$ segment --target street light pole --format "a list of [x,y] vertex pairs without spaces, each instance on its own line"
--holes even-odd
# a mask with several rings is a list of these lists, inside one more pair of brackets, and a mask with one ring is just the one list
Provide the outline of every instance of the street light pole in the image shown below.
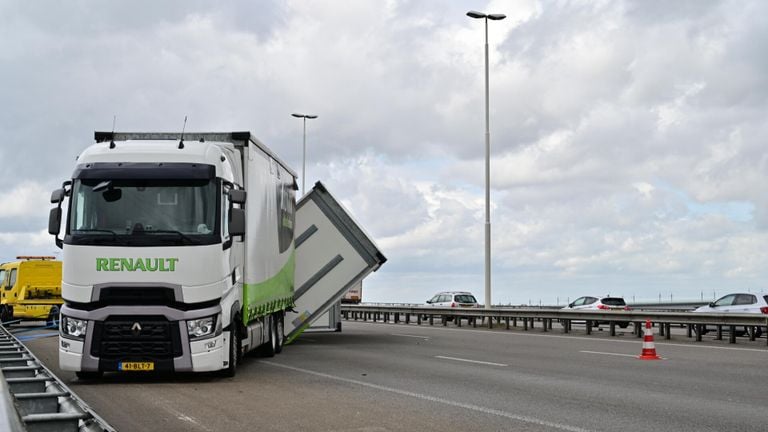
[[293,113],[292,116],[298,118],[303,118],[303,140],[302,163],[302,187],[301,191],[303,196],[306,192],[305,185],[305,177],[306,155],[306,119],[314,119],[318,117],[317,115],[312,115],[296,113]]
[[490,139],[489,116],[489,56],[488,33],[488,20],[502,20],[507,17],[503,14],[487,14],[475,11],[468,11],[467,16],[477,19],[484,19],[485,25],[485,308],[490,309],[492,304],[491,299],[491,233],[490,210]]

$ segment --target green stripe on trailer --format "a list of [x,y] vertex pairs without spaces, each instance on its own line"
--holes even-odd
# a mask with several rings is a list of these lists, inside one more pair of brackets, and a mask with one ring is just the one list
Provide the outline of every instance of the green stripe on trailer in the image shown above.
[[245,325],[256,318],[293,307],[294,278],[295,266],[295,253],[292,253],[286,265],[273,277],[263,282],[255,284],[245,284],[243,296],[243,321]]

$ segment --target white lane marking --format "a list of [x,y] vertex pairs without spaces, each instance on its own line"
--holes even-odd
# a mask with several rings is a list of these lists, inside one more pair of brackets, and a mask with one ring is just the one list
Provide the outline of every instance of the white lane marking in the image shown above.
[[522,422],[573,432],[590,432],[590,430],[574,426],[559,423],[551,422],[527,416],[520,415],[505,411],[459,402],[394,388],[379,385],[357,380],[337,376],[282,364],[261,360],[260,363],[320,377],[333,380],[344,382],[378,390],[397,394],[450,406],[462,408],[473,411],[506,418]]
[[593,354],[606,355],[614,356],[631,357],[636,357],[638,356],[634,355],[615,353],[600,352],[592,351],[578,351],[581,353]]
[[396,336],[405,337],[416,338],[425,340],[429,340],[430,338],[430,337],[414,335],[404,334],[391,334],[391,336]]
[[[580,336],[567,336],[524,333],[488,331],[489,330],[455,329],[446,328],[435,326],[424,326],[419,329],[430,331],[460,331],[505,336],[517,336],[538,337],[559,338],[564,339],[593,341],[617,343],[626,343],[635,344],[642,343],[642,338],[634,338],[634,340],[618,340],[595,338]],[[723,347],[704,345],[694,345],[665,342],[655,342],[655,346],[670,346],[701,349],[710,349],[736,351],[758,352],[768,354],[768,349],[743,348],[731,347]],[[351,325],[353,324],[368,325],[395,325],[387,323],[377,323],[347,322]]]
[[435,358],[465,362],[479,364],[490,365],[495,366],[506,367],[510,365],[497,363],[489,362],[474,360],[458,358],[445,356],[435,356]]

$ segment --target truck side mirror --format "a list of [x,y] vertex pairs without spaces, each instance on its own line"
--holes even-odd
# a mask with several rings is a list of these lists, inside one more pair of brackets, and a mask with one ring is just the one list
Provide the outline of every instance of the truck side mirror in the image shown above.
[[247,195],[245,190],[239,190],[241,189],[237,190],[230,190],[229,193],[231,202],[237,204],[245,204]]
[[63,248],[63,241],[58,236],[60,232],[60,227],[62,219],[62,211],[61,207],[64,200],[68,193],[67,187],[71,185],[71,181],[65,181],[62,185],[62,187],[53,191],[51,195],[51,203],[58,205],[49,212],[49,225],[48,229],[50,234],[55,236],[55,243],[58,248]]
[[50,198],[51,203],[56,204],[61,203],[66,195],[65,189],[61,188],[53,191],[51,195],[51,200]]
[[230,212],[231,219],[229,223],[229,236],[243,236],[245,233],[245,210],[236,208],[232,208]]
[[62,215],[62,210],[59,206],[50,210],[49,217],[49,223],[48,230],[49,234],[57,236],[60,232],[61,219]]

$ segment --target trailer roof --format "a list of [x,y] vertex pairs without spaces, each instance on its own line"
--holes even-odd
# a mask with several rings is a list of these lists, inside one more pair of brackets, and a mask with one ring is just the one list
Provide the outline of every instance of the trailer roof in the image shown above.
[[[299,176],[271,150],[248,131],[235,131],[233,132],[184,132],[183,137],[185,141],[232,142],[236,147],[240,146],[244,147],[250,145],[254,146],[272,158],[285,169],[295,178]],[[179,140],[182,134],[178,132],[117,132],[95,131],[94,138],[96,142],[139,140]]]

